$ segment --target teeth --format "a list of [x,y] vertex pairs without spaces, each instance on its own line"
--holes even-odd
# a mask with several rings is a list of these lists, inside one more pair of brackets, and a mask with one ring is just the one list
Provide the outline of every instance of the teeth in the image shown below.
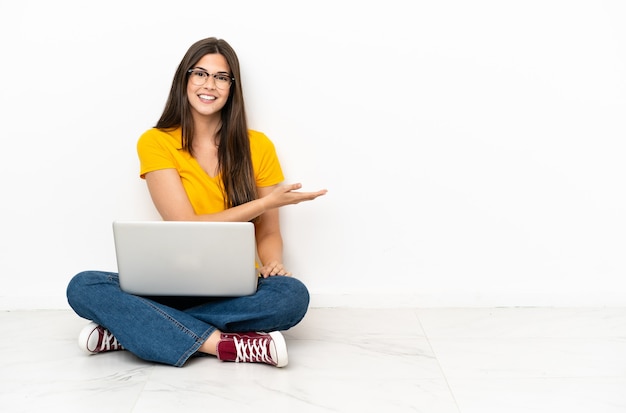
[[214,96],[204,95],[199,95],[200,98],[206,100],[215,100],[216,98]]

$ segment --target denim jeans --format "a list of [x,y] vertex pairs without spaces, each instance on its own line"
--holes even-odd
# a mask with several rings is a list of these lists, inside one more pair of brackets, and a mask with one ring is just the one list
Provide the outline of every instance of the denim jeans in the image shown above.
[[227,298],[185,297],[151,297],[132,295],[121,290],[117,273],[97,271],[85,271],[74,276],[68,285],[67,292],[68,303],[79,316],[92,321],[108,329],[128,351],[145,360],[182,367],[216,329],[225,332],[266,332],[289,329],[301,321],[307,311],[309,303],[309,293],[304,284],[294,277],[278,276],[259,278],[257,292],[250,296]]

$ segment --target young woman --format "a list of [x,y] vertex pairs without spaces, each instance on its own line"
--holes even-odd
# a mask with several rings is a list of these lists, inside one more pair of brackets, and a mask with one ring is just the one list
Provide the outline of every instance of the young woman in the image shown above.
[[309,298],[308,289],[283,266],[282,257],[283,244],[279,224],[279,207],[313,200],[327,192],[299,192],[300,184],[281,185],[284,177],[272,142],[262,133],[248,129],[237,54],[225,40],[208,37],[193,44],[183,58],[175,74],[164,111],[155,127],[145,132],[139,139],[137,146],[140,163],[140,175],[146,182],[154,204],[163,220],[192,221],[252,221],[255,227],[259,264],[258,292],[250,296],[218,299],[198,297],[143,297],[122,292],[116,272],[84,271],[73,277],[67,288],[68,302],[78,315],[92,321],[79,334],[79,347],[91,354],[114,350],[128,350],[142,359],[181,367],[192,356],[202,354],[215,355],[220,361],[261,362],[280,367],[288,363],[286,344],[280,332],[300,323],[308,308]]

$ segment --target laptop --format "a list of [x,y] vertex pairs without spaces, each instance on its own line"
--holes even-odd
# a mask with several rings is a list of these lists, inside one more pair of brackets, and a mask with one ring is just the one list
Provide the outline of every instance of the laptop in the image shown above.
[[137,295],[156,296],[191,296],[228,297],[252,295],[257,289],[256,248],[254,225],[249,222],[128,221],[113,221],[113,232],[120,285],[123,291]]

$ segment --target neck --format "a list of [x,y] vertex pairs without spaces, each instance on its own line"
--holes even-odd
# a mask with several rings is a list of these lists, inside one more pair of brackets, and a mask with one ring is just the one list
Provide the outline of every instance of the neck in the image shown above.
[[198,123],[198,121],[195,125],[194,134],[194,143],[196,143],[203,146],[208,145],[219,146],[219,137],[217,132],[220,128],[221,122],[206,122]]

